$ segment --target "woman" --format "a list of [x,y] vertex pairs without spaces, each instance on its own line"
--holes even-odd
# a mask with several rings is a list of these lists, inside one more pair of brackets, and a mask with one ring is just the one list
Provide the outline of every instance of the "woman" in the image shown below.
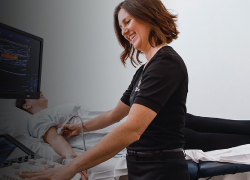
[[[160,0],[125,0],[117,6],[114,13],[115,27],[116,34],[120,43],[125,48],[120,58],[124,64],[129,57],[133,65],[139,63],[138,57],[140,53],[144,53],[147,59],[147,63],[138,69],[130,85],[115,108],[85,123],[84,125],[88,131],[99,129],[110,125],[120,120],[124,117],[128,115],[127,121],[117,127],[103,138],[100,142],[67,165],[58,168],[46,170],[46,172],[35,172],[24,173],[19,176],[24,177],[37,177],[37,179],[71,179],[76,173],[94,166],[114,156],[126,146],[128,150],[127,160],[128,170],[128,175],[130,180],[151,179],[158,180],[165,179],[182,180],[189,179],[189,175],[187,166],[182,148],[184,147],[184,136],[182,130],[186,113],[186,98],[188,86],[188,77],[186,67],[180,56],[168,45],[172,40],[177,38],[178,34],[175,22],[176,16],[170,14]],[[137,52],[137,62],[133,58],[134,52]]]

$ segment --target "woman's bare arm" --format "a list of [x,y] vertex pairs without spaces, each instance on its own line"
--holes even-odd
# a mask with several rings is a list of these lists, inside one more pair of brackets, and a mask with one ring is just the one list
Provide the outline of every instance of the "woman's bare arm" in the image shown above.
[[142,105],[138,104],[134,104],[131,108],[127,120],[105,136],[102,140],[90,149],[84,153],[72,162],[72,166],[77,170],[74,172],[78,172],[83,169],[87,169],[109,159],[114,156],[123,149],[139,139],[148,126],[150,124],[157,114],[152,110]]
[[[130,107],[125,104],[121,101],[119,101],[115,108],[104,113],[88,121],[84,122],[84,132],[92,131],[104,128],[109,126],[117,122],[118,122],[126,116],[128,115],[130,108]],[[67,124],[62,127],[62,130],[67,130],[63,133],[68,134],[66,138],[67,139],[72,136],[81,133],[81,123],[79,124]]]
[[93,120],[87,121],[84,124],[84,125],[87,131],[91,131],[101,129],[109,126],[117,122],[118,122],[126,116],[128,115],[130,108],[130,107],[125,104],[121,101],[119,101],[114,109],[108,111],[100,115],[95,118],[91,119]]

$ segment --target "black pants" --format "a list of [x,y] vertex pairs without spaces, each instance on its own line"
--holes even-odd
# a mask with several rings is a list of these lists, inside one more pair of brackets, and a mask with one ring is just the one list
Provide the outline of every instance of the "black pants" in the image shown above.
[[127,156],[128,178],[130,180],[189,180],[189,175],[187,163],[184,156],[183,152],[171,152],[174,153],[178,153],[180,157],[173,157],[170,152],[169,154],[168,152],[166,156],[159,157],[161,156],[149,157],[143,157]]
[[184,149],[200,149],[204,151],[208,151],[213,150],[229,148],[241,145],[250,143],[250,120],[234,120],[215,118],[195,116],[187,113],[186,120],[186,125],[184,129],[185,137],[186,141]]

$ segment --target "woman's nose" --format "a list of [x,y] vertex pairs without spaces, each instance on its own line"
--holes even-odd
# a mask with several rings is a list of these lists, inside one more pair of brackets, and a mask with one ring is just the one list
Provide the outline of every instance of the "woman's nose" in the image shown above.
[[128,31],[128,29],[127,28],[123,28],[122,31],[122,35],[124,36]]

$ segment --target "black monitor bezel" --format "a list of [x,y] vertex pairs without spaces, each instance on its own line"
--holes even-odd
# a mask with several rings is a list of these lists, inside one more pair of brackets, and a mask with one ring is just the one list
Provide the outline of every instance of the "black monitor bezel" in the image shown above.
[[40,48],[39,61],[38,78],[38,91],[34,93],[35,92],[8,92],[0,91],[0,99],[39,99],[40,97],[41,81],[42,63],[43,46],[43,42],[44,42],[43,38],[39,37],[21,30],[10,26],[2,23],[0,21],[0,27],[14,32],[15,33],[25,36],[29,38],[34,39],[40,42]]
[[19,148],[28,155],[35,155],[35,153],[22,144],[18,141],[8,134],[0,134],[0,137],[3,137],[10,141],[12,143]]

